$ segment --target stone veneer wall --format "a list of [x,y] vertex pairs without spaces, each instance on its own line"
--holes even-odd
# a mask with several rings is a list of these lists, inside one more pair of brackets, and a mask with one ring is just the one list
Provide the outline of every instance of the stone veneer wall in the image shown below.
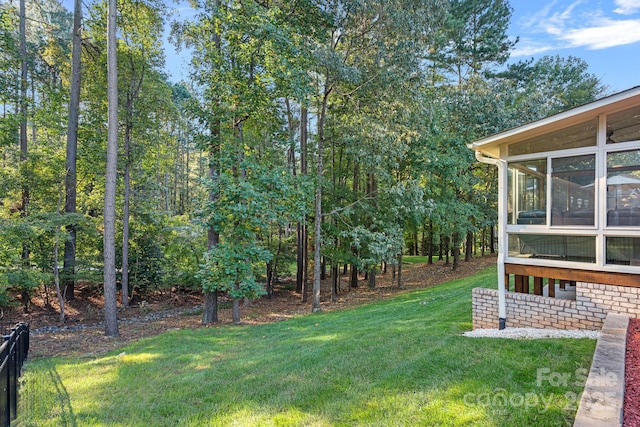
[[[600,330],[608,312],[628,315],[632,317],[640,317],[640,288],[617,286],[600,284],[576,282],[576,300],[559,299],[528,294],[510,292],[506,292],[506,326],[563,329],[579,329]],[[475,288],[472,291],[472,303],[473,329],[486,328],[498,328],[499,324],[498,315],[498,293],[497,289]]]

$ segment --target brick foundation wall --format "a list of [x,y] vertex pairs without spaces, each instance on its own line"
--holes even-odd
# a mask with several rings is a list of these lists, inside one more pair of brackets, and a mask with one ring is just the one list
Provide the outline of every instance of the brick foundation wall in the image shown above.
[[[564,329],[582,329],[597,330],[601,328],[607,313],[625,314],[634,317],[640,317],[640,288],[625,287],[599,284],[578,282],[576,286],[576,300],[559,299],[528,294],[510,292],[506,292],[505,298],[506,306],[506,327],[526,327]],[[498,328],[499,324],[498,315],[498,291],[494,289],[474,288],[472,292],[472,305],[473,329],[486,328]]]

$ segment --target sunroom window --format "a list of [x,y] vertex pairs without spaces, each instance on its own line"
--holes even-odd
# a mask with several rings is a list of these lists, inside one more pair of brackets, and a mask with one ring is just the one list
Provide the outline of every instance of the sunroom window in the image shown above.
[[597,119],[582,123],[516,143],[509,145],[508,150],[509,156],[538,153],[583,147],[595,146],[597,142],[596,136],[597,128]]
[[607,143],[609,144],[640,140],[640,105],[617,113],[611,114],[607,116]]
[[640,238],[634,237],[606,237],[606,244],[607,264],[628,265],[640,266]]
[[640,150],[629,150],[620,152],[608,153],[607,159],[607,226],[640,226]]
[[575,235],[541,234],[510,234],[508,236],[509,256],[519,258],[533,258],[591,263],[595,263],[595,236]]
[[510,224],[546,224],[546,184],[547,162],[546,158],[528,161],[518,162],[513,162],[509,164],[509,183],[508,187],[509,199]]
[[575,225],[594,226],[595,164],[595,155],[578,156],[552,159],[552,179],[551,208],[552,212],[551,225]]

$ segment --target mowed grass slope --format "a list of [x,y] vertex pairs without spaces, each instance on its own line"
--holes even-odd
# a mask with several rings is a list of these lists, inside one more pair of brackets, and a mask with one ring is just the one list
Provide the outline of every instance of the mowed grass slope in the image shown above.
[[[571,425],[582,388],[580,370],[588,370],[596,343],[590,340],[515,340],[466,338],[459,334],[471,328],[471,288],[478,286],[494,287],[495,267],[472,277],[352,309],[309,315],[273,324],[174,331],[149,339],[143,340],[96,359],[56,358],[27,361],[21,392],[18,425],[29,426],[297,426],[396,426],[407,425],[462,426]],[[548,381],[549,373],[556,373],[555,381]]]

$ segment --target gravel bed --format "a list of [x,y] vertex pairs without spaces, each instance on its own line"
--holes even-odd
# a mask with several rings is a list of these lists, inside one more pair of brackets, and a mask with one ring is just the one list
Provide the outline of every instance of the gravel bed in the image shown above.
[[497,329],[477,329],[473,331],[469,331],[462,334],[463,336],[479,338],[497,338],[520,339],[564,338],[580,338],[597,339],[599,335],[599,331],[583,330],[565,330],[551,329],[529,328],[506,328],[501,330]]

